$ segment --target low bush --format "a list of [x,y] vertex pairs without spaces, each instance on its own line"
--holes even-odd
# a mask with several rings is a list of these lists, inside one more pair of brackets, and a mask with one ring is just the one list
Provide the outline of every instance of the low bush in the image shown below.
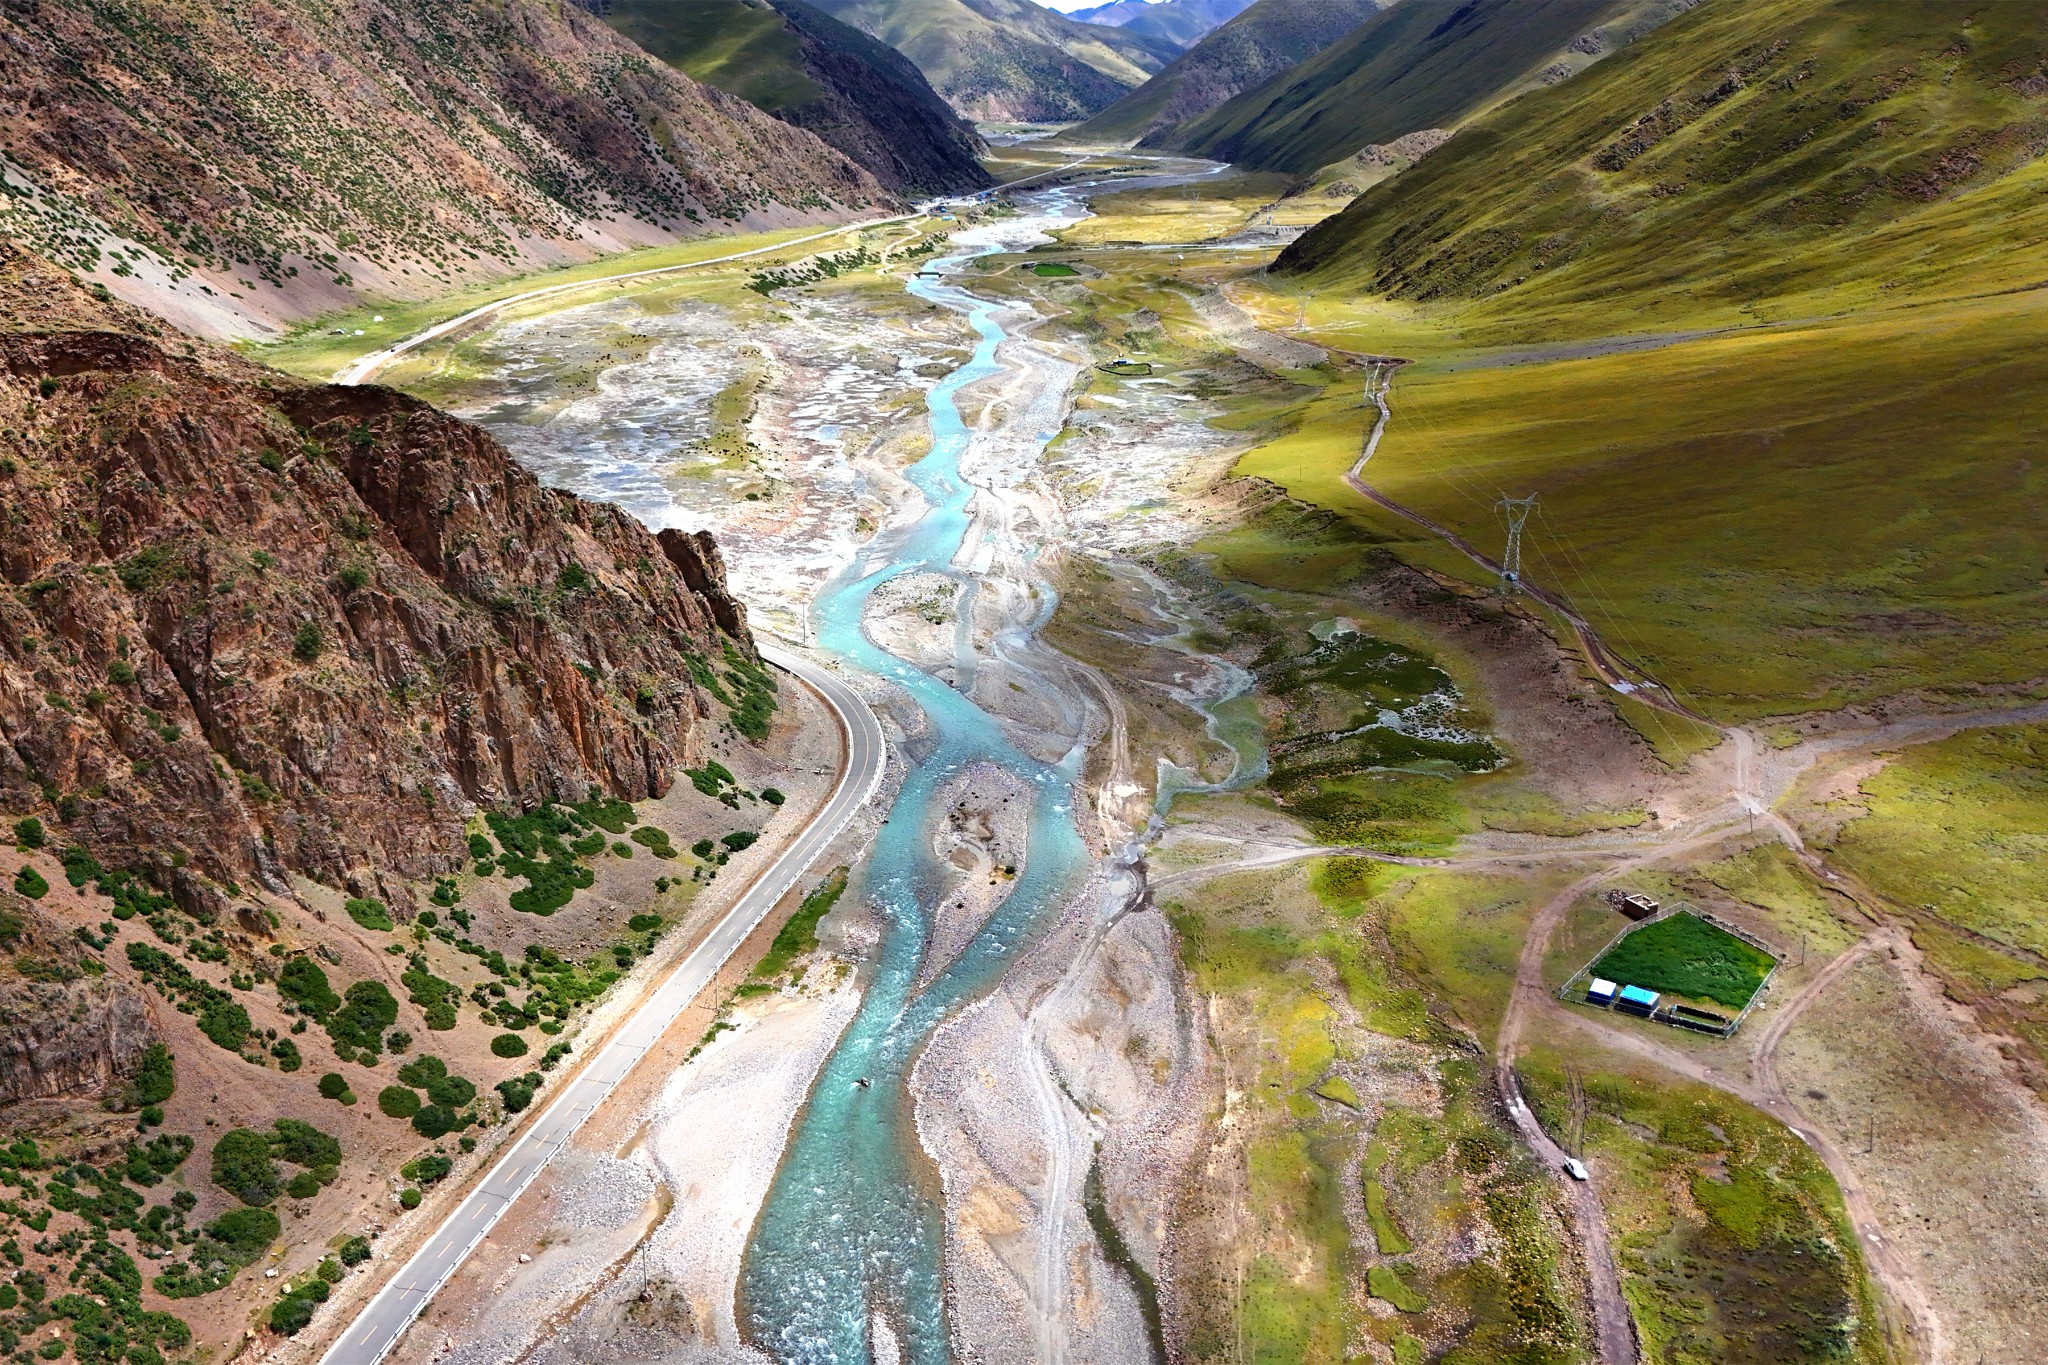
[[421,1110],[422,1102],[418,1093],[409,1087],[395,1085],[385,1087],[380,1091],[377,1102],[381,1112],[390,1118],[409,1119],[417,1115]]
[[527,1054],[530,1048],[524,1039],[513,1033],[503,1033],[493,1038],[490,1046],[493,1054],[502,1058],[517,1058]]
[[24,849],[39,849],[45,845],[46,835],[42,822],[37,818],[31,816],[15,821],[13,831],[17,844]]
[[431,1104],[422,1108],[412,1116],[412,1127],[422,1136],[430,1140],[437,1139],[456,1129],[460,1124],[459,1118],[447,1108],[437,1104]]
[[392,930],[395,926],[383,901],[369,898],[348,898],[345,902],[345,910],[357,924],[370,930]]
[[279,1173],[274,1161],[269,1137],[255,1130],[237,1128],[224,1133],[216,1142],[211,1157],[213,1181],[249,1206],[263,1206],[274,1200],[279,1190]]
[[416,1188],[408,1187],[400,1192],[399,1199],[401,1207],[407,1210],[417,1209],[422,1200],[422,1192]]
[[30,899],[41,899],[51,890],[48,881],[32,867],[24,865],[17,872],[13,885],[15,892]]

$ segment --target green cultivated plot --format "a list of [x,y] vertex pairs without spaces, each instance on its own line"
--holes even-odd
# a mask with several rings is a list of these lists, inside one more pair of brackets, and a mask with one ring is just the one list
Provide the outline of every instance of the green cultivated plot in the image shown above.
[[1592,965],[1594,975],[1656,991],[1713,1001],[1739,1011],[1747,1005],[1776,963],[1771,955],[1692,914],[1682,912],[1636,929]]

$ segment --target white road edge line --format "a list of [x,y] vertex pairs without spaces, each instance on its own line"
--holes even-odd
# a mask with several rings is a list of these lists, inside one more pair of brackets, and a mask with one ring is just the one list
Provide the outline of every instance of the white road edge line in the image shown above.
[[[489,1172],[368,1303],[321,1358],[321,1365],[377,1365],[392,1351],[427,1304],[494,1227],[497,1221],[671,1024],[874,795],[883,774],[887,746],[877,717],[858,693],[819,664],[778,645],[762,643],[761,656],[814,689],[842,724],[846,759],[832,794],[816,816],[668,977],[506,1151]],[[450,1255],[453,1240],[465,1224],[474,1229]]]

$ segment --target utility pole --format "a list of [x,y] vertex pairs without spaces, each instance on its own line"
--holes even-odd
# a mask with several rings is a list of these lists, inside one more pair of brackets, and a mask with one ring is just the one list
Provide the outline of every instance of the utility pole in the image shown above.
[[1521,540],[1525,522],[1538,503],[1539,495],[1532,494],[1522,498],[1502,497],[1495,506],[1505,511],[1508,524],[1508,539],[1503,559],[1502,578],[1504,584],[1512,585],[1521,581]]

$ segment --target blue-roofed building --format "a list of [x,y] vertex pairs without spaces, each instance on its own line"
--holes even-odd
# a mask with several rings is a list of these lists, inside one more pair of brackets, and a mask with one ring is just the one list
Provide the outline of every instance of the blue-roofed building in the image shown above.
[[1620,989],[1615,1008],[1647,1018],[1653,1015],[1660,998],[1659,994],[1633,985],[1625,985]]

